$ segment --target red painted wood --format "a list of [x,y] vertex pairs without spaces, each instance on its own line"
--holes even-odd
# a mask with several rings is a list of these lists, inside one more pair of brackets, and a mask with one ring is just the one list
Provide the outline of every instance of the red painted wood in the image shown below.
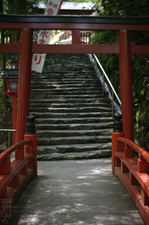
[[121,162],[116,156],[115,158],[115,167],[120,167],[121,169]]
[[9,186],[10,187],[16,187],[14,188],[18,187],[19,183],[19,174],[17,174],[10,183]]
[[134,159],[125,158],[123,153],[121,152],[117,152],[115,156],[116,157],[120,160],[121,160],[122,164],[123,162],[129,170],[135,177],[136,179],[139,183],[144,189],[144,190],[149,197],[149,184],[148,179],[149,181],[149,175],[146,173],[139,173],[138,171],[137,160],[133,158]]
[[80,30],[72,30],[72,45],[80,45],[81,40],[79,39],[81,39]]
[[121,172],[124,173],[129,173],[129,170],[125,164],[121,161]]
[[147,24],[136,25],[118,24],[104,24],[80,23],[40,23],[17,23],[1,22],[0,25],[0,29],[5,29],[11,30],[16,29],[14,30],[26,28],[41,30],[43,29],[50,30],[87,30],[91,31],[98,30],[112,30],[116,31],[123,30],[142,31],[149,30],[149,25]]
[[0,162],[0,175],[9,175],[11,172],[11,166],[10,157],[9,155],[6,159],[5,158],[1,164]]
[[149,153],[141,147],[135,143],[130,140],[126,138],[120,137],[118,137],[118,141],[119,141],[128,145],[133,149],[136,151],[140,154],[141,154],[143,158],[149,162]]
[[149,54],[149,46],[143,46],[135,45],[133,42],[131,45],[131,54]]
[[144,188],[141,189],[141,193],[142,201],[144,206],[149,206],[149,198],[146,193],[143,189]]
[[131,185],[138,185],[139,184],[136,178],[135,177],[131,172],[130,170],[129,173],[129,181]]
[[[90,53],[90,54],[92,53],[97,54],[95,53],[104,54],[119,54],[119,45],[120,44],[116,43],[113,45],[89,45],[85,46],[79,45],[73,46],[75,45],[38,45],[35,43],[33,43],[32,52],[33,53],[56,53],[64,53],[65,50],[67,54],[68,53],[83,53],[85,54]],[[21,49],[21,43],[17,43],[15,44],[0,44],[0,52],[3,53],[20,53]],[[149,54],[149,46],[137,46],[132,43],[131,46],[131,54]]]
[[117,150],[117,141],[119,137],[124,137],[124,134],[122,133],[117,133],[113,132],[112,135],[112,174],[114,174],[115,160],[115,153]]
[[11,153],[15,151],[15,149],[17,149],[21,147],[23,145],[28,144],[28,145],[32,143],[32,141],[30,140],[26,141],[22,140],[24,141],[21,141],[18,143],[12,146],[0,154],[0,163],[4,161],[2,160],[5,160]]
[[93,53],[110,54],[119,54],[119,46],[116,44],[112,46],[108,45],[82,45],[78,44],[68,45],[37,45],[35,42],[33,45],[33,52],[44,53],[78,53],[85,53],[83,54]]
[[133,113],[133,106],[132,101],[133,103],[132,96],[132,86],[131,67],[131,58],[130,45],[130,41],[129,32],[125,31],[120,31],[119,34],[119,45],[120,53],[119,57],[120,67],[120,85],[121,89],[122,115],[123,127],[123,131],[125,135],[125,137],[133,141],[134,139],[134,132]]
[[149,164],[146,160],[142,159],[138,159],[138,169],[139,173],[149,173]]
[[27,170],[28,168],[26,164],[21,170],[20,169],[19,175],[27,175]]
[[[17,117],[17,126],[16,141],[18,142],[22,140],[24,140],[24,136],[26,128],[26,122],[27,124],[26,118],[29,114],[30,98],[30,90],[31,76],[31,72],[32,52],[32,41],[33,31],[28,29],[26,29],[22,31],[21,44],[20,63],[19,76],[18,98],[18,102]],[[20,154],[18,152],[16,156],[18,160],[20,158],[18,157],[23,157],[18,155]]]
[[[33,43],[32,53],[65,53],[80,53],[85,54],[92,53],[111,54],[119,54],[119,46],[118,44],[112,45],[90,45],[86,46],[78,44],[79,45],[38,45],[35,43]],[[19,45],[11,44],[0,44],[0,52],[3,53],[20,53],[20,47]]]
[[24,140],[29,141],[27,140],[32,140],[32,143],[34,144],[27,146],[27,147],[25,151],[28,153],[29,152],[31,152],[32,153],[34,157],[33,162],[34,160],[33,164],[34,168],[34,172],[35,174],[33,175],[37,176],[37,135],[31,135],[25,134],[24,136]]
[[[8,215],[8,214],[11,210],[11,209],[10,205],[14,205],[17,200],[20,196],[22,192],[26,186],[29,181],[31,180],[35,173],[34,174],[34,169],[27,169],[27,172],[23,175],[19,175],[20,171],[23,172],[25,171],[26,165],[28,165],[29,162],[33,160],[33,155],[29,154],[26,154],[23,161],[21,160],[14,160],[11,164],[11,174],[7,175],[0,175],[0,201],[2,201],[4,199],[6,203],[6,211],[2,212],[1,210],[0,220],[0,223],[4,221]],[[7,208],[7,204],[8,200],[10,202],[9,207],[10,208]],[[3,205],[1,203],[1,209]],[[1,162],[0,166],[2,164]]]
[[140,213],[145,222],[146,225],[149,225],[149,207],[147,207],[143,205],[142,200],[140,193],[140,189],[139,189],[138,185],[131,185],[129,184],[129,180],[127,176],[126,175],[121,173],[120,168],[115,168],[115,174],[121,181],[124,185],[128,192],[130,196],[134,202]]
[[22,146],[15,151],[15,156],[16,160],[24,160],[24,146]]
[[0,175],[0,197],[2,193],[3,194],[4,191],[6,187],[8,187],[10,183],[20,171],[25,165],[33,159],[33,155],[28,155],[30,154],[26,155],[25,156],[23,161],[21,160],[14,160],[11,164],[11,173],[8,177],[8,174],[7,176],[3,175]]
[[124,154],[125,158],[133,158],[133,153],[134,153],[133,149],[129,147],[125,147],[124,150]]

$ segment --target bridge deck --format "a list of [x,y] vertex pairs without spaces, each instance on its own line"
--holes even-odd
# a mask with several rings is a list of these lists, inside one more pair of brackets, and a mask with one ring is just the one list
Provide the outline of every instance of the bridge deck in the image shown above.
[[140,225],[144,223],[140,215],[132,201],[129,197],[124,187],[118,179],[111,174],[111,160],[109,157],[108,159],[69,161],[38,162],[38,176],[31,181],[21,196],[14,208],[11,216],[7,222],[7,224],[20,225],[33,225],[37,224],[48,225],[116,225],[124,224],[129,225],[136,224]]

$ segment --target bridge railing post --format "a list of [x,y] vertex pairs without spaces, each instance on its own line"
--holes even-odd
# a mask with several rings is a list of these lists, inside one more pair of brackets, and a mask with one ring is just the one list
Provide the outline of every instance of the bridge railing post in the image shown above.
[[28,168],[33,168],[34,170],[34,176],[37,176],[37,135],[35,133],[35,126],[34,122],[35,118],[31,115],[27,117],[28,124],[27,122],[26,127],[26,134],[24,136],[24,140],[32,140],[32,145],[26,145],[24,150],[25,152],[25,154],[32,154],[34,155],[34,159],[32,163],[31,161],[30,164],[29,163]]
[[11,167],[10,156],[8,156],[0,165],[0,175],[9,175],[11,172]]
[[[115,174],[114,169],[115,171],[114,167],[115,169],[115,152],[118,151],[124,151],[124,145],[121,143],[117,143],[118,136],[119,137],[124,137],[122,122],[122,115],[118,114],[115,114],[114,117],[114,128],[112,134],[112,174]],[[119,163],[117,162],[116,162],[117,166],[121,166],[117,164]]]

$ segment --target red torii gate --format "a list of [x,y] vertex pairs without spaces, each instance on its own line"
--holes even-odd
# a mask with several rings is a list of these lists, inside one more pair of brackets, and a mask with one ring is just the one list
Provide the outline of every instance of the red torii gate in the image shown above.
[[[19,87],[18,92],[18,105],[17,128],[17,142],[22,141],[25,132],[26,118],[29,114],[30,91],[31,73],[31,67],[32,53],[82,53],[115,54],[119,54],[120,76],[122,110],[123,122],[123,129],[126,137],[133,141],[134,137],[133,118],[132,91],[131,64],[131,54],[149,54],[149,46],[135,46],[134,44],[130,44],[129,31],[149,31],[149,17],[129,18],[124,18],[84,17],[73,16],[69,17],[65,16],[40,16],[0,15],[0,29],[10,30],[14,29],[22,30],[22,34],[21,43],[11,44],[1,44],[0,51],[2,53],[20,53]],[[32,42],[33,29],[38,30],[42,29],[51,30],[72,30],[72,45],[38,45]],[[89,45],[85,46],[80,44],[80,30],[102,31],[106,30],[111,31],[119,31],[119,44],[111,45]]]

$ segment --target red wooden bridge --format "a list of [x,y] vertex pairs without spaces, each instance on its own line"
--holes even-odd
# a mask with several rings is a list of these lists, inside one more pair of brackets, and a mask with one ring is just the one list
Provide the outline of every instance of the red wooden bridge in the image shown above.
[[[35,134],[25,134],[26,124],[26,118],[29,114],[30,93],[32,53],[84,53],[113,54],[119,54],[120,77],[123,127],[123,131],[115,130],[112,135],[112,171],[123,183],[147,225],[149,222],[149,153],[134,143],[133,116],[132,93],[131,64],[131,54],[149,54],[149,46],[136,46],[130,43],[129,31],[149,31],[149,17],[129,18],[114,18],[92,17],[86,17],[44,16],[22,16],[0,15],[0,30],[22,30],[21,42],[14,44],[0,44],[0,53],[20,53],[19,85],[18,94],[18,108],[17,123],[16,144],[5,151],[0,156],[0,174],[1,223],[5,217],[4,208],[11,208],[16,201],[27,184],[33,177],[37,175],[37,143]],[[41,30],[72,30],[72,45],[38,45],[33,42],[33,30]],[[118,32],[119,42],[112,45],[95,45],[81,45],[80,40],[80,31],[105,31],[105,30]],[[10,159],[10,154],[15,151],[15,159],[11,164]],[[138,152],[140,159],[134,159],[134,151]]]

